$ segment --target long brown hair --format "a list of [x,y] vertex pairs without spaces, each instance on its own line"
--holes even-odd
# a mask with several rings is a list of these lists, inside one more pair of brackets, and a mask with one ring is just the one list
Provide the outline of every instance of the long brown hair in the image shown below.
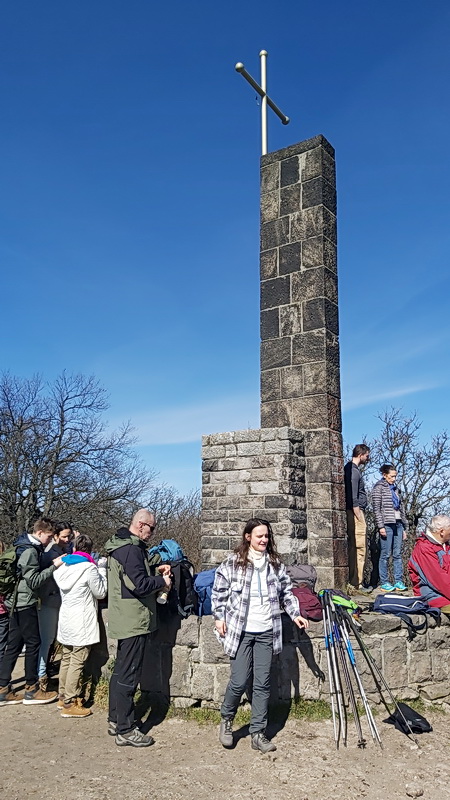
[[237,563],[245,570],[249,562],[248,554],[250,545],[250,541],[246,537],[257,527],[261,525],[266,526],[268,533],[268,541],[266,551],[270,561],[277,572],[280,564],[280,558],[275,543],[274,534],[270,524],[267,520],[260,518],[251,518],[246,523],[243,530],[241,543],[235,548],[234,552],[238,556]]

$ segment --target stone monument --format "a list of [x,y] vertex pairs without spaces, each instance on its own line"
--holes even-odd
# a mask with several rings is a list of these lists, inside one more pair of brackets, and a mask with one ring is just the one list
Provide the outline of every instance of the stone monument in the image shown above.
[[218,564],[240,539],[243,523],[250,517],[260,516],[270,521],[276,534],[278,550],[286,563],[310,563],[316,566],[321,586],[344,586],[347,580],[347,549],[344,494],[338,326],[336,233],[336,184],[334,148],[320,135],[281,150],[263,155],[261,161],[261,429],[209,434],[203,437],[202,544],[202,568],[209,568]]

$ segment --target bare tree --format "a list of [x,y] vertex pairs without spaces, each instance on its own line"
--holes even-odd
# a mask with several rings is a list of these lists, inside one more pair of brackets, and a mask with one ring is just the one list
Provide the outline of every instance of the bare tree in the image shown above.
[[62,373],[52,385],[46,385],[39,376],[23,380],[5,373],[0,380],[0,535],[8,540],[21,531],[28,530],[41,514],[73,520],[76,525],[97,536],[103,530],[107,532],[132,512],[152,490],[156,475],[142,465],[133,449],[134,439],[130,425],[126,424],[116,431],[109,431],[103,416],[108,406],[106,394],[95,378]]
[[450,500],[450,439],[448,433],[444,431],[432,436],[430,442],[423,445],[420,440],[421,423],[415,413],[404,415],[401,409],[390,408],[378,416],[383,426],[379,435],[372,443],[368,442],[371,449],[371,460],[367,473],[374,477],[374,469],[384,463],[392,463],[398,474],[397,482],[401,489],[410,531],[415,534],[419,526],[423,525],[432,515],[448,511]]

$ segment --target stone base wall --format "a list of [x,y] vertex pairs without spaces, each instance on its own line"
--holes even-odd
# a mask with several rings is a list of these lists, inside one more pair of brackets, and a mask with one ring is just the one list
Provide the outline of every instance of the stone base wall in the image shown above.
[[[146,655],[141,686],[145,690],[160,693],[179,707],[199,705],[216,708],[220,706],[229,677],[229,660],[214,636],[212,617],[199,618],[192,616],[185,620],[175,618],[160,628]],[[444,704],[450,711],[450,623],[445,617],[440,627],[431,627],[426,634],[409,641],[406,628],[397,617],[365,613],[362,625],[362,635],[367,646],[396,697],[407,700],[421,696],[426,700]],[[272,702],[285,701],[300,697],[307,700],[328,699],[328,678],[322,623],[312,623],[308,633],[301,633],[284,614],[284,647],[282,653],[274,658],[272,672]],[[355,642],[358,666],[368,697],[376,704],[380,700],[365,660]]]
[[276,536],[278,549],[284,563],[300,563],[307,560],[305,463],[303,432],[285,427],[281,428],[251,429],[203,436],[202,456],[203,460],[202,521],[202,569],[208,569],[219,564],[241,540],[243,524],[251,517],[262,517],[270,522]]

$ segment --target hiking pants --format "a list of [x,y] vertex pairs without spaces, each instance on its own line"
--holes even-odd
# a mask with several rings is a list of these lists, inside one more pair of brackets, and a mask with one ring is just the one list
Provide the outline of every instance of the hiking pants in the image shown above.
[[37,683],[38,675],[38,660],[40,644],[40,638],[37,609],[35,605],[14,611],[10,616],[8,641],[0,672],[0,687],[7,687],[10,683],[13,671],[24,644],[25,644],[25,681],[27,686],[33,686]]
[[122,734],[133,730],[137,724],[135,716],[134,695],[140,682],[145,646],[149,633],[118,640],[116,661],[109,688],[109,711],[108,720],[116,724],[117,728],[117,733]]
[[270,690],[270,677],[273,649],[273,631],[271,629],[260,633],[243,632],[235,657],[230,659],[231,674],[221,709],[221,717],[226,718],[234,718],[242,695],[248,686],[252,686],[250,733],[253,734],[265,731],[267,725],[268,709]]
[[38,617],[41,642],[39,656],[38,676],[41,678],[47,674],[47,661],[50,648],[56,638],[58,624],[58,620],[60,608],[49,606],[42,604],[38,612]]
[[402,547],[403,547],[403,534],[404,528],[401,522],[385,525],[386,537],[380,536],[380,549],[379,574],[380,584],[388,583],[388,561],[392,553],[393,563],[393,577],[394,583],[403,580]]
[[59,695],[64,697],[64,702],[69,702],[79,696],[81,691],[81,678],[84,666],[88,658],[91,646],[77,646],[63,645],[59,676]]
[[361,511],[362,517],[362,522],[356,518],[352,509],[347,509],[348,556],[349,568],[349,583],[356,588],[363,583],[364,570],[365,566],[367,550],[366,533],[366,524],[363,510]]
[[3,658],[6,648],[8,639],[9,625],[9,617],[8,613],[3,613],[5,614],[0,614],[0,672],[1,674]]

